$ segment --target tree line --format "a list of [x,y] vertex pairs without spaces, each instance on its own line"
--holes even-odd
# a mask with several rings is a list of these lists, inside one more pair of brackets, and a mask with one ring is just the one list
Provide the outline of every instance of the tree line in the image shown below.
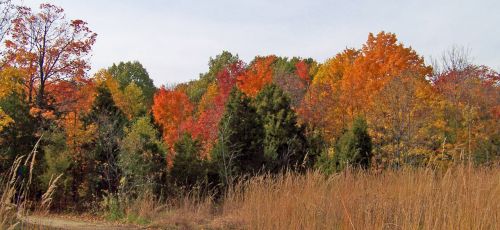
[[322,63],[311,58],[267,56],[257,56],[247,64],[236,55],[226,51],[209,59],[207,72],[200,75],[199,79],[169,87],[156,88],[146,69],[138,61],[117,63],[89,77],[89,56],[97,36],[83,20],[67,20],[62,8],[44,3],[36,10],[12,5],[10,1],[2,1],[0,83],[0,173],[5,173],[17,155],[29,152],[40,138],[40,152],[37,156],[36,191],[41,191],[55,175],[63,174],[56,201],[69,207],[89,208],[104,197],[115,194],[136,195],[148,191],[160,196],[196,189],[207,191],[221,191],[235,181],[257,174],[318,169],[326,173],[334,173],[349,167],[372,169],[398,168],[403,166],[444,168],[456,162],[470,161],[479,164],[498,164],[500,153],[500,74],[489,67],[471,63],[464,50],[457,48],[445,52],[442,59],[429,66],[415,50],[397,41],[396,34],[385,32],[370,34],[361,48],[348,48]]

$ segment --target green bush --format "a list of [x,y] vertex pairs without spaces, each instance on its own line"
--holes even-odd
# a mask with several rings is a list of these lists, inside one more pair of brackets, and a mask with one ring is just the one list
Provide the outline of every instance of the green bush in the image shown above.
[[364,118],[359,117],[354,120],[350,130],[349,130],[342,135],[337,142],[335,148],[335,152],[333,157],[333,161],[337,169],[337,170],[341,170],[348,166],[367,168],[370,166],[372,154],[372,145],[371,138],[368,133],[368,127],[366,122]]
[[170,172],[171,179],[173,180],[173,183],[189,191],[197,187],[202,186],[207,184],[208,166],[208,162],[200,158],[201,147],[201,143],[197,140],[192,138],[189,134],[184,134],[180,140],[174,145],[175,155],[172,168]]
[[149,117],[140,117],[129,128],[125,128],[125,135],[120,144],[120,152],[118,156],[118,165],[122,173],[121,185],[125,192],[137,193],[138,192],[143,192],[150,189],[157,191],[163,185],[166,171],[166,163],[165,158],[166,149],[162,141],[160,140],[158,132],[151,122]]

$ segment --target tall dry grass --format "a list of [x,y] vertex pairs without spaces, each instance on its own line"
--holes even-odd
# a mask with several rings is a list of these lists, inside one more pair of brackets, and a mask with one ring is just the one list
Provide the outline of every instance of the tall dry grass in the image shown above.
[[164,229],[165,227],[179,229],[204,229],[211,226],[216,214],[215,209],[215,204],[211,196],[200,195],[194,192],[182,195],[171,197],[165,200],[160,199],[154,196],[148,192],[134,199],[120,202],[120,218],[114,220],[123,223],[141,225],[141,226],[154,229]]
[[[38,153],[38,149],[41,137],[36,143],[32,151],[26,155],[20,155],[15,158],[11,167],[6,173],[0,176],[0,229],[14,229],[20,225],[22,226],[22,218],[26,215],[29,210],[31,202],[28,198],[30,194],[30,188],[32,183],[34,167],[36,166],[36,157]],[[37,207],[31,207],[41,211],[47,211],[50,207],[52,200],[52,196],[57,186],[57,181],[61,178],[62,174],[55,178],[51,178],[47,191],[43,194],[41,202]],[[25,168],[28,172],[23,172]]]
[[[348,170],[339,174],[327,176],[317,171],[311,171],[304,174],[288,173],[281,175],[270,175],[258,176],[236,184],[228,191],[222,202],[215,202],[212,196],[201,195],[195,192],[165,200],[161,200],[148,193],[134,200],[128,200],[120,210],[129,223],[134,223],[153,228],[204,229],[500,229],[500,170],[498,166],[489,168],[461,165],[452,167],[445,171],[420,168],[408,168],[391,171],[376,172]],[[18,157],[8,175],[0,184],[0,229],[12,228],[19,223],[19,213],[27,211],[27,198],[31,175],[35,162],[36,150],[30,155]],[[38,206],[48,208],[59,176],[54,179]],[[21,165],[28,168],[30,172],[27,177],[20,178],[16,173]]]
[[0,201],[0,229],[12,229],[20,223],[16,219],[16,215],[19,208],[15,202],[15,198],[19,191],[17,191],[21,189],[25,186],[19,186],[20,184],[16,177],[16,172],[21,165],[22,161],[21,157],[15,158],[15,160],[10,170],[4,177],[0,178],[0,194],[1,192]]
[[229,193],[222,208],[221,215],[238,221],[243,224],[240,228],[251,229],[500,229],[500,168],[476,168],[469,166],[453,167],[444,173],[428,169],[406,169],[395,171],[386,171],[378,174],[366,172],[349,171],[328,177],[318,172],[311,172],[301,175],[290,173],[279,176],[260,176],[238,185]]
[[[22,215],[28,209],[26,209],[28,202],[27,198],[32,181],[33,175],[33,171],[36,161],[37,150],[40,140],[35,145],[34,149],[27,155],[21,155],[16,157],[7,173],[0,178],[0,228],[5,229],[12,229],[20,223],[18,220],[17,216]],[[22,168],[25,168],[29,170],[27,175],[24,175]]]

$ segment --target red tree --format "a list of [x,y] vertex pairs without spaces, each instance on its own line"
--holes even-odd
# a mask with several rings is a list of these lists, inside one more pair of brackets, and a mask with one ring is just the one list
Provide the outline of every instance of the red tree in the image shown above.
[[218,132],[218,126],[223,114],[225,105],[231,91],[236,86],[237,77],[241,75],[245,70],[243,61],[238,61],[229,65],[220,71],[217,75],[217,91],[215,96],[209,94],[210,90],[208,90],[204,97],[203,102],[206,97],[214,97],[208,103],[212,103],[208,106],[200,106],[204,109],[200,111],[196,125],[191,127],[193,136],[201,139],[204,145],[204,157],[208,156],[208,152],[210,151],[213,144],[217,138]]
[[299,60],[295,65],[296,69],[296,73],[299,77],[301,79],[308,84],[310,83],[311,79],[309,75],[309,65],[303,60]]
[[25,83],[28,94],[28,99],[30,103],[36,94],[36,105],[40,108],[45,108],[47,104],[47,86],[64,80],[71,81],[78,77],[83,77],[85,73],[90,67],[86,57],[90,52],[97,35],[87,27],[87,23],[81,20],[66,20],[63,8],[48,4],[41,4],[39,13],[34,13],[30,8],[24,7],[19,7],[17,16],[13,21],[13,26],[10,32],[10,39],[6,41],[8,64],[22,70],[26,73],[27,78]]

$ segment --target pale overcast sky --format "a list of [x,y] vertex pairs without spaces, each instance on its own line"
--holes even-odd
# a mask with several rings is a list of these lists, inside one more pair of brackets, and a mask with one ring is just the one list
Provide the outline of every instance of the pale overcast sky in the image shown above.
[[311,57],[322,62],[347,47],[360,48],[367,38],[369,32],[377,33],[382,30],[395,33],[400,41],[413,48],[429,62],[429,57],[437,57],[445,50],[454,45],[468,47],[475,62],[500,69],[500,0],[416,0],[412,1],[390,0],[365,1],[357,0],[331,0],[276,1],[253,0],[242,1],[232,0],[187,1],[148,0],[23,0],[24,4],[35,9],[41,2],[47,2],[63,7],[69,19],[81,19],[88,22],[91,29],[98,34],[97,41],[93,49],[92,72],[120,61],[138,60],[145,66],[156,85],[178,83],[198,78],[199,74],[207,71],[209,57],[217,55],[223,50],[228,50],[248,63],[255,55],[267,55]]

